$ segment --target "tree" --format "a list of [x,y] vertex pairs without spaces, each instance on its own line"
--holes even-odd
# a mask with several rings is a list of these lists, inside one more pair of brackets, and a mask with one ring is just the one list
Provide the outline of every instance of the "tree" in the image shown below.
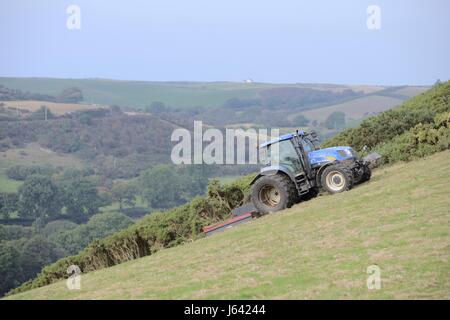
[[54,262],[63,256],[63,252],[53,243],[48,240],[44,237],[40,235],[36,235],[28,240],[24,245],[21,254],[21,263],[23,271],[25,276],[25,280],[35,277],[41,270],[45,266],[49,264]]
[[181,197],[183,180],[175,171],[174,168],[168,165],[159,165],[143,172],[140,178],[141,192],[142,196],[148,203],[151,207],[158,208],[169,208],[181,204],[186,200]]
[[331,129],[340,129],[344,127],[345,125],[345,113],[339,111],[335,111],[328,116],[325,122],[325,124],[326,128]]
[[79,226],[78,225],[78,224],[68,220],[56,220],[48,223],[42,228],[42,234],[48,238],[56,234],[57,234],[71,230]]
[[26,227],[18,225],[0,225],[0,242],[3,241],[8,241],[15,240],[23,238],[28,238],[32,236],[33,231],[31,227]]
[[9,218],[11,213],[12,213],[18,209],[18,202],[19,198],[17,193],[0,193],[0,215],[4,218]]
[[76,221],[81,222],[86,221],[89,217],[98,212],[98,210],[101,205],[102,201],[99,195],[95,184],[86,178],[75,178],[64,185],[64,206],[65,204],[67,214]]
[[47,106],[43,105],[37,110],[35,111],[31,114],[31,119],[36,120],[44,120],[53,119],[57,117],[49,110]]
[[303,115],[301,114],[297,116],[293,119],[293,125],[298,126],[307,126],[309,124],[310,120]]
[[157,101],[155,101],[145,108],[146,112],[155,113],[162,113],[167,111],[167,107],[166,106],[163,102]]
[[30,175],[25,181],[18,191],[19,196],[18,207],[18,212],[20,217],[39,218],[46,218],[59,215],[62,207],[61,192],[48,176],[38,175]]
[[0,295],[3,295],[11,289],[19,285],[23,276],[21,264],[19,251],[15,248],[8,242],[0,242],[0,275],[1,273],[0,282]]
[[64,250],[66,254],[76,254],[94,240],[105,237],[113,233],[124,229],[133,224],[133,220],[120,212],[107,212],[93,215],[86,224],[82,224],[69,230],[62,230],[51,233],[48,237],[51,241],[59,245]]
[[114,184],[113,188],[112,189],[112,196],[113,200],[119,202],[119,206],[120,210],[122,210],[124,205],[125,206],[129,206],[134,207],[136,200],[136,191],[137,193],[135,186],[129,183],[121,182]]
[[57,101],[69,103],[77,103],[83,100],[83,96],[82,92],[79,88],[75,87],[71,87],[71,88],[64,89],[57,98]]

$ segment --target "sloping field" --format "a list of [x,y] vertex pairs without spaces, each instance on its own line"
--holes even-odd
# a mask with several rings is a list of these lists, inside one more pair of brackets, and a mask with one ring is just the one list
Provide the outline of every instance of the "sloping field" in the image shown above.
[[[323,196],[241,226],[221,234],[169,249],[162,250],[153,255],[83,275],[81,281],[81,290],[67,290],[64,281],[8,297],[12,299],[105,299],[208,298],[331,299],[353,299],[450,298],[450,197],[450,152],[446,151],[411,163],[402,163],[376,171],[372,180],[348,192],[332,196]],[[381,289],[369,290],[367,286],[367,267],[377,265],[381,272]]]
[[15,148],[4,151],[0,151],[0,192],[15,192],[22,183],[8,178],[5,172],[8,167],[15,165],[22,165],[26,166],[39,165],[51,165],[56,167],[60,166],[65,167],[74,167],[79,168],[83,165],[81,160],[71,155],[63,154],[59,154],[48,149],[42,148],[36,143],[32,143],[23,148]]
[[1,101],[6,107],[22,109],[28,110],[33,112],[38,110],[43,106],[45,106],[53,113],[57,115],[61,115],[66,113],[75,111],[93,109],[102,108],[106,106],[104,106],[93,104],[86,104],[64,103],[59,103],[44,101],[24,100],[19,101]]
[[333,112],[338,111],[345,112],[347,119],[359,119],[368,116],[373,115],[392,108],[402,103],[404,101],[399,99],[390,97],[372,95],[355,99],[342,103],[320,108],[313,109],[301,113],[311,120],[315,120],[322,122]]
[[424,92],[429,89],[429,87],[419,86],[412,86],[408,87],[405,87],[395,91],[396,94],[402,95],[406,96],[411,97],[418,95]]
[[60,154],[51,150],[42,147],[37,143],[31,143],[23,148],[15,148],[0,152],[0,168],[15,165],[22,165],[26,166],[37,165],[51,165],[56,167],[60,166],[65,167],[82,167],[82,161],[77,157],[66,154]]

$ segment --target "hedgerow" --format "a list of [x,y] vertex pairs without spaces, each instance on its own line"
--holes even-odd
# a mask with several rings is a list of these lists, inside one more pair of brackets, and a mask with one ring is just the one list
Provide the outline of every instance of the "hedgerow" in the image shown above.
[[441,151],[445,150],[450,148],[450,129],[449,125],[450,121],[450,112],[447,112],[436,115],[433,123],[424,124],[420,123],[404,133],[396,137],[387,143],[381,144],[374,149],[382,155],[383,163],[393,163],[399,161],[409,161],[413,159],[423,157]]

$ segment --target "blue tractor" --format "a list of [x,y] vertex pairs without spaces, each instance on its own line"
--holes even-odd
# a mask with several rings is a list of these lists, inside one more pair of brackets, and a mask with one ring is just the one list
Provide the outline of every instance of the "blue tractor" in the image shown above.
[[377,165],[380,155],[375,153],[361,159],[352,148],[347,146],[342,146],[320,149],[316,132],[309,133],[298,131],[294,133],[284,135],[274,140],[265,143],[259,146],[260,159],[265,165],[255,179],[251,182],[252,188],[251,200],[257,211],[263,214],[284,209],[302,200],[316,196],[321,188],[332,194],[341,192],[351,189],[353,185],[369,180],[371,176],[371,168]]

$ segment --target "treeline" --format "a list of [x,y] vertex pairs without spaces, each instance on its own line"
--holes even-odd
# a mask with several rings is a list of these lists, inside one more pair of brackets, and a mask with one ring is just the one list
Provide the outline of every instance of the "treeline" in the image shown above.
[[20,90],[16,89],[11,89],[4,86],[0,84],[0,100],[6,101],[11,100],[27,100],[48,101],[52,102],[73,103],[77,103],[83,100],[83,95],[81,90],[76,87],[72,87],[64,89],[59,95],[55,96],[36,93],[24,92]]
[[119,210],[129,207],[134,207],[138,196],[147,203],[148,208],[165,209],[180,205],[205,192],[211,168],[203,165],[195,165],[183,167],[175,167],[171,165],[157,165],[142,172],[137,179],[130,181],[122,180],[107,182],[95,175],[92,169],[66,169],[49,166],[31,166],[15,165],[6,170],[8,177],[23,182],[16,193],[0,193],[0,214],[5,220],[15,213],[20,218],[48,221],[56,218],[63,217],[77,223],[85,222],[89,217],[98,212],[100,207],[108,206],[115,202],[119,204]]
[[4,218],[9,218],[13,212],[17,212],[18,217],[33,219],[44,223],[52,219],[63,216],[70,220],[80,223],[86,221],[89,217],[98,212],[99,208],[110,203],[109,199],[102,197],[99,193],[95,182],[90,179],[81,176],[73,177],[69,179],[64,178],[53,179],[50,175],[34,174],[27,177],[24,182],[19,188],[17,194],[13,193],[0,193],[0,211]]
[[[267,127],[295,127],[308,125],[310,121],[301,116],[297,116],[293,117],[292,114],[297,114],[301,111],[317,107],[341,102],[357,98],[364,95],[362,92],[357,92],[350,89],[346,89],[340,92],[331,90],[322,90],[307,88],[283,87],[261,90],[256,97],[246,98],[233,97],[225,101],[222,107],[210,108],[206,107],[184,108],[176,108],[167,106],[160,102],[155,101],[143,110],[170,118],[177,122],[181,119],[197,120],[201,120],[211,125],[224,126],[231,124],[244,123],[250,123]],[[311,123],[313,126],[318,124]]]
[[51,175],[59,172],[63,169],[60,167],[56,167],[48,165],[34,165],[30,166],[18,165],[7,168],[6,173],[9,178],[14,180],[23,181],[28,177],[35,174],[46,175]]
[[326,142],[324,146],[349,145],[361,152],[366,145],[369,149],[382,153],[384,163],[390,163],[403,160],[409,160],[449,148],[450,141],[449,124],[448,120],[450,109],[450,81],[438,83],[428,91],[405,102],[400,106],[364,120],[358,127],[345,130]]
[[100,240],[96,240],[77,255],[64,258],[44,268],[36,278],[9,292],[15,293],[46,285],[66,277],[67,268],[71,265],[78,265],[84,273],[115,265],[127,261],[152,254],[161,249],[178,245],[202,236],[202,227],[229,217],[232,209],[248,200],[250,183],[254,176],[250,175],[237,180],[232,183],[221,185],[216,179],[209,183],[207,195],[203,197],[196,197],[188,203],[179,207],[163,212],[153,213],[126,229]]
[[79,225],[67,220],[58,220],[52,221],[43,226],[36,222],[32,227],[25,227],[13,225],[0,225],[0,271],[1,275],[0,284],[0,296],[17,286],[35,277],[41,270],[45,266],[54,262],[63,257],[71,254],[75,254],[81,250],[89,243],[96,239],[104,237],[127,227],[134,222],[123,214],[116,212],[109,212],[93,215],[86,224]]
[[36,142],[42,146],[57,152],[74,155],[90,162],[98,174],[112,179],[136,177],[140,171],[156,163],[167,163],[170,159],[171,145],[166,142],[170,140],[170,135],[177,126],[150,115],[130,116],[124,114],[118,109],[93,112],[79,112],[69,117],[59,118],[48,121],[6,121],[2,123],[2,130],[0,130],[0,150],[6,150],[12,148],[24,147],[27,143]]
[[[16,193],[0,193],[0,215],[9,221],[28,219],[34,221],[31,228],[12,225],[0,225],[0,270],[4,278],[0,285],[1,294],[31,278],[44,266],[68,255],[76,254],[94,240],[101,238],[123,229],[132,224],[133,220],[123,213],[135,207],[138,196],[147,204],[148,208],[140,208],[140,212],[148,213],[156,208],[167,208],[183,204],[196,196],[205,192],[208,179],[204,172],[203,166],[191,166],[184,168],[176,168],[170,165],[159,165],[144,171],[138,178],[130,181],[122,180],[114,181],[110,187],[99,186],[101,180],[88,169],[55,168],[50,166],[33,166],[29,167],[17,165],[7,169],[9,177],[24,181]],[[118,203],[116,209],[108,207]],[[39,247],[43,253],[39,257]],[[107,213],[100,213],[103,209]]]

